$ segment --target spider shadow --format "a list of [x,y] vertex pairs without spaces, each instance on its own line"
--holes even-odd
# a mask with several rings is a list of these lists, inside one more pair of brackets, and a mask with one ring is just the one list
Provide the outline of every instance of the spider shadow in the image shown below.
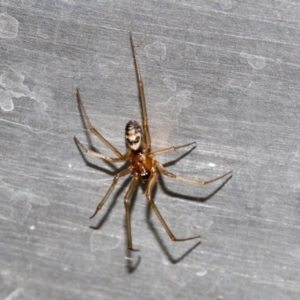
[[[110,201],[108,208],[104,214],[98,222],[96,226],[89,226],[89,228],[95,230],[99,230],[103,225],[106,221],[115,205],[118,199],[128,185],[132,178],[131,175],[123,180],[123,183],[118,187],[117,191],[114,196],[112,201]],[[117,168],[114,164],[107,161],[103,160],[106,164],[115,169],[114,171],[110,171],[106,169],[92,163],[88,160],[84,154],[84,152],[80,146],[75,142],[76,145],[79,150],[82,157],[87,166],[97,170],[105,173],[114,177],[118,173],[122,170],[126,169],[130,163],[125,162],[121,168]],[[139,255],[136,264],[133,263],[132,252],[128,249],[126,244],[127,254],[126,256],[127,260],[127,269],[128,273],[132,273],[136,270],[139,265],[141,260]],[[130,203],[130,210],[132,211],[137,195],[138,188],[137,187],[132,196]],[[89,145],[91,145],[90,135],[87,132],[87,136]],[[90,147],[93,151],[97,151],[96,147],[90,146]],[[126,223],[124,228],[127,228]],[[125,217],[125,224],[126,222],[126,215]]]
[[211,193],[204,197],[188,196],[188,195],[177,192],[172,191],[167,188],[165,184],[164,180],[162,176],[159,177],[159,182],[164,193],[173,198],[183,199],[184,200],[191,201],[202,202],[203,203],[207,201],[220,191],[232,177],[232,175],[231,175],[223,181],[219,186],[214,189]]
[[[160,173],[159,180],[158,180],[162,189],[164,193],[173,198],[178,198],[190,201],[205,202],[209,200],[211,198],[222,189],[225,184],[231,179],[232,175],[232,174],[227,178],[214,190],[207,196],[205,197],[200,197],[190,196],[169,190],[166,186],[163,177],[167,177]],[[163,164],[164,167],[169,167],[175,164],[186,156],[197,147],[195,146],[176,159]],[[173,181],[179,181],[173,179]]]
[[116,193],[115,194],[106,211],[99,221],[98,222],[96,226],[90,226],[88,227],[94,230],[99,230],[103,225],[106,221],[112,210],[115,206],[117,201],[120,197],[120,195],[125,189],[128,185],[131,179],[131,177],[126,177],[128,178],[125,178],[121,185],[118,188]]
[[[155,228],[151,219],[151,214],[152,210],[150,206],[151,205],[147,205],[146,214],[146,218],[148,225],[153,233],[159,244],[162,250],[165,254],[171,263],[174,264],[178,263],[184,259],[186,257],[197,247],[201,244],[201,241],[196,243],[194,246],[190,247],[187,251],[177,258],[174,258],[170,251],[168,249],[162,238],[156,228]],[[154,201],[157,192],[157,187],[156,185],[153,189],[152,197]]]
[[[103,225],[106,221],[112,210],[115,206],[117,201],[120,197],[121,194],[124,194],[124,191],[129,184],[132,179],[131,175],[130,177],[125,178],[121,185],[119,186],[118,187],[117,191],[114,196],[112,201],[110,201],[108,208],[104,214],[98,222],[96,226],[90,226],[88,227],[94,230],[99,230]],[[134,263],[133,252],[127,248],[127,244],[126,243],[126,247],[127,271],[128,273],[132,273],[136,270],[139,265],[141,260],[141,256],[138,256],[136,263]],[[137,197],[138,187],[134,192],[131,199],[130,206],[130,211],[132,211],[134,206],[135,201]],[[124,228],[127,229],[126,222],[126,216],[125,214],[124,224]]]
[[126,264],[127,272],[130,274],[134,273],[137,269],[140,264],[141,260],[141,256],[139,254],[137,260],[134,264],[133,252],[127,248],[126,250],[127,254],[126,258],[127,260],[127,266]]
[[[93,163],[88,160],[87,157],[81,147],[75,142],[75,143],[78,149],[83,160],[88,167],[93,169],[104,173],[111,176],[115,176],[117,171],[119,172],[127,166],[128,166],[128,162],[124,162],[126,163],[121,167],[118,168],[116,165],[110,162],[104,160],[100,160],[103,162],[112,169],[113,169],[112,171],[107,169],[107,168],[100,167],[100,166]],[[90,149],[97,152],[99,151],[95,148],[96,147],[91,146],[88,148]],[[74,139],[75,141],[75,136]]]
[[[92,134],[87,125],[83,114],[81,110],[79,104],[78,95],[76,92],[77,103],[78,101],[78,106],[80,114],[80,117],[82,125],[85,130],[84,132],[86,137],[87,143],[89,145],[89,149],[96,152],[101,153],[93,144],[91,137]],[[89,167],[99,170],[108,174],[112,175],[115,173],[110,173],[105,169],[101,168],[94,164],[89,162],[84,155],[82,150],[80,146],[75,142],[76,144],[79,149],[82,156],[85,162]],[[101,160],[103,161],[111,168],[115,170],[115,171],[119,169],[114,163],[106,161],[107,160]],[[99,140],[100,142],[102,141],[100,140]]]

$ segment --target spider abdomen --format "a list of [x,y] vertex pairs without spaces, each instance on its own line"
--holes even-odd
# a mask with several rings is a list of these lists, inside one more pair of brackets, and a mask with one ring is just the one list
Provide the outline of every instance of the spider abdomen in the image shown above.
[[140,149],[142,144],[143,134],[141,126],[135,121],[129,121],[126,126],[125,129],[125,135],[126,141],[129,147],[134,151],[138,151],[138,149]]

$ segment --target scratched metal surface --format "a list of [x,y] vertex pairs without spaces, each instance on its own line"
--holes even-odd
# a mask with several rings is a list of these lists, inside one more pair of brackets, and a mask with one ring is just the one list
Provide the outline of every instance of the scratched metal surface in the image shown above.
[[[300,211],[299,96],[300,60],[299,3],[288,1],[194,1],[190,0],[172,1],[94,1],[2,1],[0,8],[1,69],[0,86],[1,161],[0,174],[0,228],[1,232],[0,271],[0,298],[6,300],[33,299],[300,299]],[[132,219],[133,243],[140,253],[127,253],[123,200],[128,180],[121,180],[103,210],[92,220],[88,219],[106,191],[121,164],[114,165],[81,154],[73,140],[74,134],[85,144],[105,154],[112,153],[86,131],[76,101],[75,88],[79,87],[89,115],[94,125],[121,151],[125,149],[123,133],[126,122],[140,116],[135,74],[129,39],[130,30],[134,36],[144,82],[154,150],[196,140],[198,146],[185,157],[183,149],[158,158],[173,172],[192,178],[210,179],[232,169],[235,175],[224,185],[220,181],[204,188],[163,178],[154,193],[157,205],[174,233],[179,237],[201,234],[200,245],[197,240],[181,243],[172,243],[149,208],[141,187],[134,196]]]

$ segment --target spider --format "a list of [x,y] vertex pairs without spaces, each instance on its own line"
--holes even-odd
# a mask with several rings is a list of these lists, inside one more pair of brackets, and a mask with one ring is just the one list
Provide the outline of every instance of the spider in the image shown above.
[[131,161],[130,166],[124,170],[120,171],[114,178],[110,187],[97,207],[94,213],[90,218],[95,217],[98,212],[103,206],[118,182],[119,178],[131,174],[133,178],[124,199],[124,202],[126,214],[127,240],[128,249],[134,251],[140,251],[137,249],[133,249],[132,243],[130,205],[130,200],[140,180],[143,184],[147,184],[145,193],[151,207],[165,230],[172,241],[185,241],[200,238],[200,235],[186,238],[176,238],[165,221],[152,198],[152,190],[158,179],[159,172],[173,179],[179,180],[200,185],[205,185],[213,182],[232,174],[232,171],[210,180],[206,181],[185,178],[174,174],[166,170],[161,163],[154,159],[154,157],[163,154],[177,150],[181,148],[187,147],[195,144],[195,142],[163,149],[155,152],[151,152],[151,140],[149,131],[144,90],[140,69],[132,35],[130,32],[130,39],[137,79],[142,115],[142,127],[135,121],[129,121],[125,128],[125,137],[127,145],[127,151],[122,155],[114,146],[103,137],[91,123],[84,106],[78,88],[77,89],[77,97],[80,109],[83,115],[89,130],[107,146],[117,157],[110,157],[86,148],[75,136],[74,138],[77,144],[82,148],[85,153],[105,160],[113,163],[120,162]]

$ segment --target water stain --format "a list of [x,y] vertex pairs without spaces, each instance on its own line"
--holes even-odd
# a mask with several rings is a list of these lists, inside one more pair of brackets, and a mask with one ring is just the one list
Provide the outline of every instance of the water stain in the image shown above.
[[7,112],[8,111],[12,111],[14,108],[14,104],[12,100],[12,94],[10,90],[6,91],[4,91],[0,90],[0,106],[2,110]]
[[241,52],[241,56],[244,58],[246,58],[249,64],[255,69],[261,70],[262,69],[266,66],[266,62],[264,57],[255,55],[248,54],[244,52]]
[[[8,219],[19,222],[26,220],[28,215],[32,209],[32,204],[44,206],[48,206],[49,205],[49,201],[47,198],[37,195],[30,191],[26,191],[20,190],[13,193],[11,199],[10,206],[8,207],[4,207],[4,212],[3,210],[0,214],[1,218]],[[8,213],[3,213],[6,211]]]
[[121,241],[120,238],[110,235],[112,236],[99,232],[94,232],[91,234],[90,241],[90,248],[91,252],[102,251],[108,251],[117,248],[120,244]]
[[198,267],[198,271],[196,273],[197,276],[205,276],[207,274],[207,270],[203,267],[199,266],[201,267]]
[[252,82],[252,81],[247,78],[239,78],[237,79],[231,79],[226,86],[230,87],[231,88],[238,91],[242,91],[244,92],[249,90],[250,89],[251,89],[253,83]]
[[19,287],[19,288],[16,289],[3,299],[6,300],[33,300],[35,299],[27,295],[24,291],[24,289]]
[[36,4],[37,2],[37,0],[22,0],[22,5],[25,6],[30,7]]
[[297,152],[291,154],[290,156],[291,156],[287,164],[288,168],[286,176],[288,185],[294,190],[295,189],[299,189],[300,187],[300,155],[298,151],[299,151],[299,147],[297,144]]
[[18,20],[6,13],[1,13],[0,16],[0,36],[1,38],[10,39],[16,38],[16,37],[18,33]]
[[177,88],[177,86],[176,81],[170,78],[164,78],[163,81],[166,86],[173,92],[175,92]]
[[220,0],[219,5],[220,3],[221,8],[225,10],[228,10],[232,8],[233,4],[231,0]]
[[146,45],[144,49],[145,49],[146,53],[146,57],[151,60],[166,60],[166,54],[167,48],[165,44],[159,41],[154,42],[154,43]]
[[160,140],[167,141],[171,133],[178,124],[178,118],[183,109],[189,107],[192,103],[192,99],[191,97],[193,89],[192,88],[188,89],[184,89],[177,92],[177,84],[175,80],[171,78],[164,78],[163,81],[167,88],[172,91],[172,96],[165,102],[159,103],[155,105],[163,115],[165,115],[166,119],[163,130],[160,128],[154,128],[153,132],[160,132]]
[[23,82],[25,78],[23,75],[12,69],[2,73],[0,77],[0,85],[6,90],[1,91],[0,100],[0,106],[3,111],[12,111],[14,108],[13,98],[18,98],[29,95],[30,91],[29,89]]
[[38,29],[37,31],[37,35],[38,35],[44,39],[49,39],[49,35],[41,29]]
[[0,218],[5,219],[12,219],[12,217],[14,213],[14,208],[13,208],[6,203],[1,203],[0,206]]
[[158,104],[158,105],[163,106],[166,111],[174,117],[174,116],[178,116],[181,112],[183,108],[187,108],[188,107],[192,104],[192,100],[191,97],[192,91],[190,90],[185,89],[180,91],[173,96],[172,96],[168,99],[166,103],[162,104]]

